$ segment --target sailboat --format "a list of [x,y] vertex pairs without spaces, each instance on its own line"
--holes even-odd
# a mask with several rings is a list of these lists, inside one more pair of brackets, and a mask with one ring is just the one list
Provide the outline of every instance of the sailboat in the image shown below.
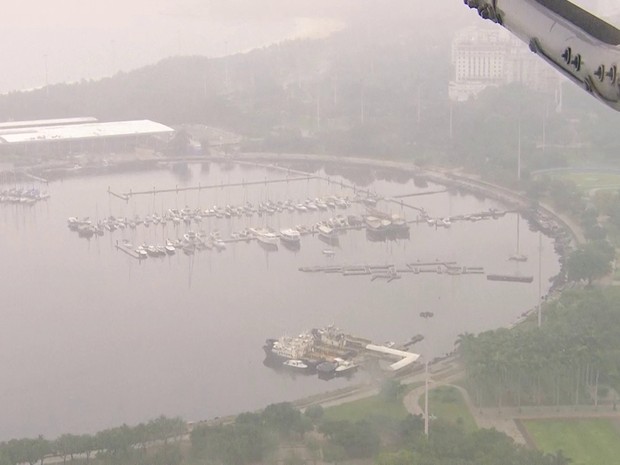
[[517,234],[516,249],[516,253],[511,255],[508,260],[519,262],[526,262],[528,259],[528,257],[520,252],[519,250],[520,240],[520,215],[521,214],[517,213]]

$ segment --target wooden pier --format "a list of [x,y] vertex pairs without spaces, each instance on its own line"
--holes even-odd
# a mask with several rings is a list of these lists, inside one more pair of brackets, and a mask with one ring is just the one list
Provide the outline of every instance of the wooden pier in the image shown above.
[[140,259],[140,256],[133,250],[121,244],[116,243],[115,246],[116,249],[121,251],[125,253],[135,259]]

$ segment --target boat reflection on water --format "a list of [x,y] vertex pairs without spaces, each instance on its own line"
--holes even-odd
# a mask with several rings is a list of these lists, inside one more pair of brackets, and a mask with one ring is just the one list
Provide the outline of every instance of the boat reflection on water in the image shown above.
[[410,231],[408,227],[403,228],[391,228],[383,230],[377,231],[370,229],[366,228],[366,239],[371,242],[380,242],[402,240],[408,240],[410,237]]

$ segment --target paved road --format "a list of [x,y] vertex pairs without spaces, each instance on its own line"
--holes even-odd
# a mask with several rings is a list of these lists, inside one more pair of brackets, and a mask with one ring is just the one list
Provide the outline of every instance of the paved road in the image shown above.
[[[492,408],[479,408],[475,406],[466,390],[462,387],[451,383],[462,377],[463,373],[455,372],[444,378],[436,378],[433,374],[430,378],[430,389],[441,386],[450,386],[455,388],[460,392],[476,423],[479,428],[495,429],[506,434],[519,444],[532,446],[530,439],[525,437],[517,425],[517,420],[538,419],[567,419],[607,418],[620,420],[620,412],[609,405],[599,405],[596,409],[593,405],[573,406],[531,406],[518,408],[514,407]],[[423,409],[419,406],[424,395],[424,385],[414,389],[405,396],[404,404],[409,413],[416,415],[424,415]]]

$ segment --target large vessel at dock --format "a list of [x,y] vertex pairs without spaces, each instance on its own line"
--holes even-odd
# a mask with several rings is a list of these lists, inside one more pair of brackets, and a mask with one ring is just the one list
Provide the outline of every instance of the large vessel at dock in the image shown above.
[[362,365],[379,361],[389,360],[389,364],[385,369],[390,372],[398,372],[413,365],[420,355],[407,351],[385,346],[371,344],[370,340],[346,334],[335,326],[332,325],[302,333],[297,336],[284,336],[277,339],[268,339],[263,347],[267,358],[264,364],[276,368],[284,368],[311,373],[317,373],[322,378],[327,379],[337,376],[348,376],[354,373]]

